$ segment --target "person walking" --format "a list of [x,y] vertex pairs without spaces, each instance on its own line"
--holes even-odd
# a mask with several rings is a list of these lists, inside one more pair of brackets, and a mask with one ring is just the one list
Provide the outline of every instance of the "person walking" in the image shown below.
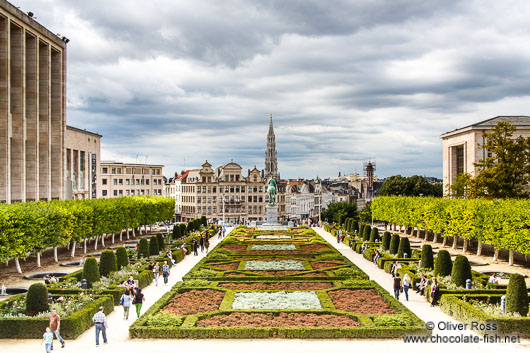
[[167,285],[168,281],[168,278],[170,274],[170,268],[167,262],[168,261],[164,261],[164,263],[162,267],[162,272],[164,283],[165,284]]
[[205,239],[204,245],[206,252],[207,254],[208,252],[208,248],[209,250],[210,243],[208,239]]
[[224,238],[225,237],[226,229],[224,225],[222,227],[222,237]]
[[153,265],[152,270],[153,274],[153,278],[155,282],[155,285],[158,286],[158,280],[160,272],[159,264],[156,261]]
[[411,285],[411,279],[408,273],[405,273],[405,274],[402,281],[404,294],[407,302],[409,298],[408,295],[408,291]]
[[47,327],[44,334],[43,333],[43,338],[41,342],[41,346],[43,344],[45,345],[46,353],[51,353],[51,352],[53,348],[53,334],[50,329],[51,328]]
[[431,299],[431,307],[435,306],[437,304],[439,291],[439,285],[436,277],[433,277],[433,279],[430,292]]
[[130,289],[126,289],[125,293],[124,293],[120,299],[120,303],[123,307],[124,311],[124,315],[123,320],[128,320],[129,315],[130,307],[132,303],[132,293]]
[[218,230],[218,239],[221,239],[222,237],[222,230],[220,227]]
[[201,232],[200,238],[199,245],[200,243],[201,253],[204,252],[204,240],[205,240],[203,235]]
[[106,315],[105,315],[103,306],[100,306],[98,312],[93,316],[92,321],[95,322],[96,345],[97,348],[99,345],[99,335],[101,331],[103,339],[103,340],[105,344],[109,343],[107,342],[106,329],[108,328]]
[[198,246],[199,246],[197,241],[198,240],[194,239],[193,240],[192,246],[193,245],[194,256],[198,256]]
[[134,296],[134,301],[133,303],[135,304],[137,317],[138,319],[140,316],[141,310],[143,303],[145,300],[145,298],[140,288],[137,288],[136,292]]
[[[49,318],[49,327],[52,334],[53,335],[59,340],[61,344],[61,348],[65,348],[65,342],[61,336],[60,335],[60,316],[57,314],[56,309],[51,309],[51,314]],[[52,341],[51,348],[53,351],[53,343]]]
[[394,295],[397,300],[399,300],[399,294],[402,289],[402,282],[398,272],[397,274],[396,272],[394,279],[393,277],[393,283]]

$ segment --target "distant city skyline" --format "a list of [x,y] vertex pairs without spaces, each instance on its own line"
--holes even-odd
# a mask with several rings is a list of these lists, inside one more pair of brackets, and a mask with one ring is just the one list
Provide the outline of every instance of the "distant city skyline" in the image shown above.
[[311,0],[302,2],[258,1],[111,1],[96,0],[84,2],[36,0],[31,2],[12,0],[24,12],[32,11],[39,23],[68,38],[67,123],[101,134],[102,159],[129,162],[144,162],[165,165],[164,174],[168,176],[186,167],[198,167],[205,159],[221,164],[233,159],[246,168],[256,166],[263,170],[269,115],[273,112],[279,173],[284,178],[313,178],[317,175],[324,177],[357,171],[362,175],[362,163],[370,159],[377,159],[379,177],[417,174],[442,177],[442,133],[499,115],[527,115],[530,110],[529,92],[530,26],[526,16],[530,11],[530,3],[523,1],[473,1],[459,2],[410,0],[406,1],[337,1],[332,4]]

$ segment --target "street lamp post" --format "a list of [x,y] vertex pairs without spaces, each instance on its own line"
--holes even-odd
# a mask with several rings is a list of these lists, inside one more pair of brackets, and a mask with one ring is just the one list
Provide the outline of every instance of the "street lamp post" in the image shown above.
[[225,196],[226,195],[222,194],[222,200],[223,216],[223,225],[227,224],[225,222],[225,206],[224,201],[225,203]]

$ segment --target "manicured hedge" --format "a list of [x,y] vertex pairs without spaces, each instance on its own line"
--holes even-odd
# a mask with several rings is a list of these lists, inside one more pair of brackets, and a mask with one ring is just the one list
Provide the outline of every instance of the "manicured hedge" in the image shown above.
[[[66,317],[61,317],[61,336],[66,339],[75,339],[89,328],[94,325],[92,318],[94,314],[98,311],[100,306],[104,306],[104,312],[108,314],[113,311],[114,305],[112,297],[106,295],[96,296],[93,302],[89,304],[83,309]],[[49,323],[49,318],[18,318],[0,319],[0,338],[5,339],[19,338],[30,339],[40,339]],[[13,301],[26,294],[22,294],[11,298],[1,303],[1,305],[8,305]]]

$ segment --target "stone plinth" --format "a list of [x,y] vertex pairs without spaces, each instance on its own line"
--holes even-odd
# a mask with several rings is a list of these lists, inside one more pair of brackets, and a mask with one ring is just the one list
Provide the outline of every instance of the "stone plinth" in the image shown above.
[[278,206],[276,205],[266,205],[266,224],[270,224],[270,225],[274,224],[278,224]]

